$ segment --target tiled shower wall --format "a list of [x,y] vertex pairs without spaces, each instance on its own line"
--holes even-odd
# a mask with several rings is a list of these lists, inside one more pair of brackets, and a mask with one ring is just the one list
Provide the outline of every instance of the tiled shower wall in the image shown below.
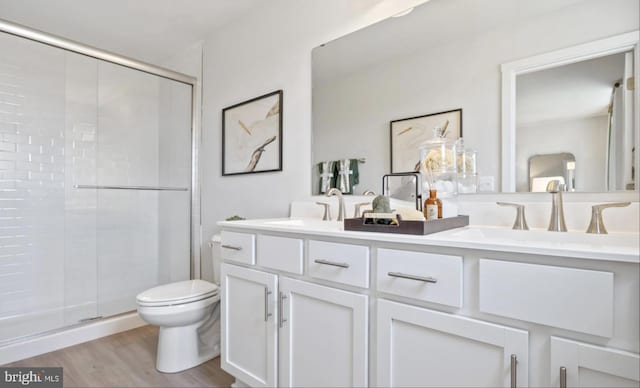
[[108,316],[135,309],[135,295],[146,288],[169,281],[187,279],[189,275],[190,217],[189,192],[77,189],[73,185],[105,185],[190,187],[190,86],[5,34],[0,32],[0,342],[60,327],[98,316]]
[[65,214],[65,52],[3,34],[0,37],[0,132],[3,140],[0,155],[0,306],[0,340],[61,326],[65,323],[62,308],[64,304]]

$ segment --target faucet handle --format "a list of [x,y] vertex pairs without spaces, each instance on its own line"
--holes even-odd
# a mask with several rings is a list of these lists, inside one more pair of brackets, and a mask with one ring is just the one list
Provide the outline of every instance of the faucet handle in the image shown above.
[[497,205],[501,206],[505,206],[512,207],[516,208],[517,212],[516,218],[512,229],[517,230],[529,230],[526,220],[525,213],[525,206],[521,204],[502,202],[496,202]]
[[328,203],[320,202],[316,202],[316,204],[324,207],[324,212],[322,220],[325,221],[330,221],[332,220],[330,208],[330,204]]
[[373,203],[371,202],[361,202],[363,203],[359,203],[355,204],[354,218],[360,218],[362,214],[361,213],[361,207],[365,206],[370,205]]
[[612,203],[593,205],[592,208],[592,215],[590,223],[586,233],[599,234],[606,234],[608,233],[604,225],[602,215],[602,211],[607,208],[614,207],[625,207],[630,205],[630,202],[623,202],[619,203]]

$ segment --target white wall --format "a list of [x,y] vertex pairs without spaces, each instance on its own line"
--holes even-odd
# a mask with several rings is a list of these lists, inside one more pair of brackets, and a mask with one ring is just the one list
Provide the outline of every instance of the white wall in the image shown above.
[[[501,154],[500,141],[500,96],[501,81],[500,64],[562,48],[638,29],[639,2],[635,0],[588,0],[535,18],[525,23],[503,25],[491,31],[459,39],[443,40],[442,44],[415,55],[398,58],[383,65],[364,69],[328,84],[314,86],[314,128],[317,123],[322,132],[314,133],[314,158],[319,161],[348,156],[367,157],[367,163],[361,166],[361,190],[378,184],[379,176],[389,171],[389,120],[459,108],[463,108],[463,135],[466,145],[478,151],[478,167],[480,175],[495,176],[495,182],[499,183]],[[436,12],[443,3],[435,1],[426,5]],[[456,15],[443,15],[443,21]]]
[[572,153],[576,159],[576,169],[575,173],[576,191],[583,192],[606,192],[606,160],[608,116],[601,116],[549,122],[542,122],[519,126],[518,131],[518,140],[516,146],[516,162],[517,166],[516,175],[516,191],[528,191],[528,159],[532,156],[539,154],[548,154],[566,152]]
[[[398,12],[425,0],[272,0],[263,8],[210,35],[204,42],[203,96],[203,134],[201,156],[203,240],[207,240],[218,229],[216,222],[236,214],[249,218],[287,216],[290,201],[310,195],[311,163],[311,51],[314,47]],[[225,107],[279,89],[283,89],[283,172],[278,172],[226,177],[221,177],[221,110]],[[203,249],[203,262],[209,258],[208,249]]]

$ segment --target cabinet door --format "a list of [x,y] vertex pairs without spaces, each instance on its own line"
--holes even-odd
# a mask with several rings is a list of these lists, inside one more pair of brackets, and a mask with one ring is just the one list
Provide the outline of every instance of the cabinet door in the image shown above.
[[[528,386],[528,332],[454,315],[379,299],[377,308],[377,385],[388,387],[441,387],[454,386],[493,387]],[[511,378],[517,379],[512,383]]]
[[222,332],[221,341],[221,365],[224,370],[243,382],[253,387],[273,387],[277,385],[277,328],[276,324],[277,308],[276,298],[277,292],[277,276],[263,272],[227,264],[222,264],[221,273],[222,292],[221,305],[221,328]]
[[360,387],[367,386],[368,369],[367,364],[368,342],[368,327],[367,323],[368,301],[367,296],[282,277],[280,283],[281,312],[280,347],[280,386],[287,387]]
[[[551,337],[551,360],[550,371],[551,375],[550,386],[557,387],[638,387],[640,382],[640,355],[609,348],[605,348],[555,337]],[[564,372],[565,379],[560,378]]]

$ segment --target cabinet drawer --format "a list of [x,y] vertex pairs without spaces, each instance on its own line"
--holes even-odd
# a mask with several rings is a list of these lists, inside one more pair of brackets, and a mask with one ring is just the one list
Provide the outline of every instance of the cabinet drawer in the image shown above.
[[314,278],[327,280],[339,283],[365,288],[369,288],[369,248],[364,246],[316,241],[310,240],[308,250],[308,262],[309,276]]
[[221,231],[221,253],[224,260],[234,261],[252,265],[255,264],[255,235],[253,234],[233,232],[225,231]]
[[455,307],[462,307],[463,284],[462,271],[462,257],[446,255],[383,249],[378,249],[377,274],[377,287],[379,291],[402,296]]
[[258,235],[257,248],[257,264],[264,267],[302,275],[303,271],[303,240],[295,238],[282,237],[262,235]]
[[480,311],[493,314],[590,334],[607,337],[613,337],[613,273],[607,272],[503,261],[485,259],[481,259],[479,265],[479,303]]

